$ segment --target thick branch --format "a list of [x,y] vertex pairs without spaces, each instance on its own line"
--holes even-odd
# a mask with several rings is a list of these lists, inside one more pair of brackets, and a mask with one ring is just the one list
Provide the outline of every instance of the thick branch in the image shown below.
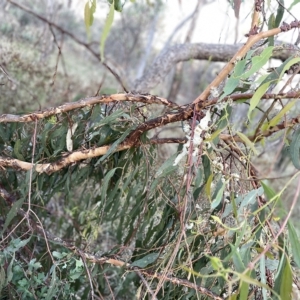
[[[154,62],[146,71],[142,77],[135,82],[134,89],[138,91],[147,92],[163,81],[166,76],[174,65],[180,62],[193,59],[217,61],[222,62],[228,62],[243,46],[243,44],[237,44],[233,45],[229,44],[211,44],[200,43],[196,44],[187,44],[175,45],[168,48],[157,57]],[[300,49],[294,45],[290,45],[290,47],[285,47],[285,49],[279,51],[276,47],[271,57],[284,60],[293,55],[296,51],[300,51]],[[277,46],[283,43],[277,42]]]
[[46,110],[41,111],[37,111],[33,113],[22,115],[18,115],[6,114],[0,115],[0,123],[17,122],[31,122],[37,119],[41,119],[80,108],[88,107],[97,104],[104,104],[123,101],[139,102],[143,103],[152,104],[161,104],[172,107],[177,107],[177,105],[171,102],[164,98],[151,95],[133,94],[127,93],[129,94],[113,94],[109,96],[104,95],[96,97],[90,97],[82,99],[76,102],[70,102],[54,108],[50,108]]
[[[33,166],[38,173],[52,173],[58,171],[71,164],[87,159],[105,155],[112,145],[108,145],[102,147],[73,151],[56,162],[52,163],[37,164],[33,165],[31,163],[12,158],[0,157],[0,167],[10,167],[23,170],[30,170]],[[49,116],[49,111],[53,114],[69,110],[95,104],[94,101],[97,103],[103,103],[100,101],[105,101],[109,102],[114,101],[129,101],[131,98],[133,102],[139,100],[149,103],[153,100],[170,106],[170,102],[165,99],[149,95],[116,94],[111,96],[95,97],[84,99],[78,102],[68,103],[57,108],[51,109],[48,111],[21,116],[7,115],[0,116],[0,123],[2,119],[6,122],[28,122],[34,120],[34,118],[43,118]],[[145,122],[132,131],[126,139],[113,152],[122,151],[138,145],[140,136],[145,132],[154,128],[179,121],[183,121],[188,119],[193,115],[194,109],[194,105],[182,106],[178,112],[172,113],[167,113],[160,117]],[[264,132],[260,132],[255,136],[248,137],[251,141],[257,141],[263,137],[267,137],[276,132],[285,128],[293,126],[300,123],[300,116],[292,119],[288,122],[284,122],[275,126]],[[279,95],[273,94],[266,94],[261,97],[267,99],[282,98],[299,98],[299,92],[294,92]],[[150,143],[156,144],[161,143],[182,143],[184,140],[172,138],[173,139],[156,139],[150,140]],[[234,101],[251,98],[252,94],[239,94],[235,95],[231,95],[230,98]],[[243,142],[238,135],[233,137],[231,135],[221,134],[220,137],[223,140],[233,140],[236,142]],[[210,107],[217,103],[218,99],[213,99],[203,103],[198,104],[203,109]],[[222,100],[226,101],[229,97],[227,97]]]
[[[54,163],[34,164],[11,158],[1,157],[0,155],[0,167],[10,167],[22,170],[29,170],[35,167],[35,170],[39,173],[47,173],[49,174],[58,171],[71,164],[87,159],[105,155],[112,145],[105,146],[84,150],[78,150],[71,153]],[[300,123],[300,117],[296,117],[287,122],[285,121],[267,130],[258,133],[257,135],[248,137],[252,142],[257,142],[264,137],[267,137],[279,131],[290,127],[294,127],[295,125]],[[148,128],[140,128],[139,130],[135,130],[127,139],[114,150],[114,152],[123,151],[139,144],[138,139],[143,132],[154,127],[155,122],[151,121]],[[167,143],[182,143],[186,141],[183,139],[170,138],[168,139],[156,139],[150,140],[150,143],[156,144]],[[220,134],[219,136],[221,140],[228,141],[232,141],[244,143],[244,141],[237,135],[233,136],[226,134]],[[182,116],[188,118],[187,114]],[[161,122],[164,122],[168,119],[165,119]]]

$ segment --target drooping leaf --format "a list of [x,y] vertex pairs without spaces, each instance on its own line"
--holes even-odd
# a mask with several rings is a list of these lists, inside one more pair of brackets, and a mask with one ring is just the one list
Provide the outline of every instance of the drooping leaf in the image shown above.
[[15,142],[14,149],[14,153],[19,160],[25,161],[25,159],[21,152],[22,151],[21,148],[22,144],[20,139],[19,139]]
[[88,0],[85,6],[84,11],[84,20],[86,28],[86,30],[89,36],[90,31],[90,27],[92,26],[94,19],[94,14],[96,10],[96,0],[92,0],[92,2],[90,5],[90,0]]
[[[239,211],[243,209],[244,206],[247,205],[254,203],[256,201],[256,197],[262,196],[264,191],[262,187],[259,188],[259,189],[248,191],[250,192],[245,195],[242,195],[236,198],[235,200],[235,204],[236,206],[240,205],[239,210]],[[232,204],[230,203],[228,204],[227,204],[225,209],[222,215],[222,218],[227,218],[225,217],[229,216],[233,209],[232,208]]]
[[273,46],[268,46],[270,47],[265,48],[261,54],[257,56],[254,56],[251,60],[251,66],[250,70],[246,71],[241,77],[242,79],[246,79],[261,69],[269,60],[272,55],[272,52],[274,48]]
[[245,59],[241,59],[241,60],[237,62],[234,68],[233,72],[228,80],[227,80],[225,85],[223,89],[223,93],[219,100],[221,100],[232,93],[236,88],[239,84],[241,75],[243,74],[246,64],[247,60],[245,57]]
[[300,169],[300,129],[299,129],[294,132],[291,143],[289,148],[291,159],[295,167],[295,168]]
[[244,271],[245,270],[245,266],[241,258],[239,251],[234,245],[230,244],[231,249],[232,253],[232,257],[234,266],[237,271],[238,272],[240,273]]
[[291,110],[296,103],[297,100],[296,99],[293,101],[291,101],[285,105],[285,107],[274,117],[267,123],[262,125],[262,131],[267,130],[271,127],[272,127],[276,126],[284,115]]
[[[266,279],[265,258],[265,257],[263,254],[260,259],[260,263],[259,268],[260,266],[261,282],[264,284],[266,284],[267,280]],[[265,300],[267,300],[267,290],[263,288],[262,290],[263,298]]]
[[[275,23],[275,18],[274,13],[272,13],[269,18],[268,23],[268,29],[270,30],[274,28],[276,28]],[[272,37],[268,37],[268,42],[269,46],[274,46],[274,36],[270,36]]]
[[176,153],[173,155],[164,162],[158,169],[155,175],[155,177],[162,177],[167,175],[174,171],[174,170],[178,168],[178,167],[173,165],[174,163],[175,158],[177,157],[177,153]]
[[124,141],[124,140],[132,130],[131,128],[128,128],[117,141],[114,142],[109,148],[105,155],[104,155],[97,161],[101,162],[105,160],[110,154],[114,152],[114,151],[120,143]]
[[280,282],[281,282],[280,289],[280,293],[281,299],[290,300],[292,299],[292,292],[293,276],[289,260],[287,260],[282,274]]
[[289,219],[288,224],[288,228],[289,238],[291,245],[291,251],[293,255],[293,259],[299,268],[300,268],[300,241],[298,237],[295,229],[293,225]]
[[151,253],[138,260],[133,262],[132,265],[133,266],[137,267],[144,268],[156,261],[159,256],[160,253],[158,252],[154,253]]
[[91,12],[90,8],[89,1],[87,1],[84,9],[84,18],[86,29],[88,30],[91,25],[90,23],[91,17]]
[[215,209],[220,203],[223,197],[223,194],[226,186],[226,182],[225,181],[219,190],[218,189],[217,196],[216,195],[215,199],[212,200],[211,205],[211,209]]
[[291,10],[292,7],[300,2],[300,0],[294,0],[288,9],[289,10]]
[[300,61],[300,57],[294,58],[295,57],[290,57],[282,64],[278,67],[273,70],[269,75],[265,77],[260,86],[258,87],[250,101],[250,105],[247,116],[250,121],[251,114],[254,109],[255,109],[264,93],[267,91],[270,84],[277,84],[284,74],[284,72],[290,68],[293,65],[299,62]]
[[211,185],[213,178],[213,174],[210,174],[210,175],[206,183],[205,188],[206,195],[210,200],[211,198]]
[[110,180],[113,176],[117,169],[118,168],[113,168],[115,169],[110,170],[106,175],[104,178],[102,185],[101,194],[101,198],[103,202],[106,198],[107,190],[109,183]]
[[256,149],[255,148],[254,143],[250,141],[248,137],[241,132],[236,132],[236,133],[246,145],[247,146],[252,150],[255,155],[258,155],[258,153]]
[[255,91],[255,92],[250,101],[250,106],[248,111],[247,116],[249,120],[251,119],[251,115],[252,111],[256,108],[260,100],[267,90],[271,82],[267,82],[263,84]]
[[23,197],[22,199],[20,199],[13,204],[12,207],[9,212],[6,218],[5,217],[5,222],[4,224],[1,232],[0,235],[4,235],[3,234],[11,222],[15,217],[17,215],[18,211],[22,206],[25,200]]
[[4,269],[1,265],[0,267],[0,295],[1,293],[1,292],[5,285],[6,277]]
[[109,12],[106,19],[101,37],[100,46],[100,51],[101,61],[104,61],[104,55],[105,43],[111,28],[113,22],[114,16],[114,0],[112,0],[112,4],[110,6]]
[[[246,281],[241,281],[240,288],[240,295],[239,299],[242,300],[246,300],[248,299],[249,287],[249,283],[245,282]],[[250,276],[250,271],[249,270],[246,274],[248,275],[246,276]]]
[[277,12],[275,20],[275,24],[274,28],[280,27],[279,26],[280,24],[283,18],[283,17],[285,10],[284,4],[284,0],[278,0],[278,5]]

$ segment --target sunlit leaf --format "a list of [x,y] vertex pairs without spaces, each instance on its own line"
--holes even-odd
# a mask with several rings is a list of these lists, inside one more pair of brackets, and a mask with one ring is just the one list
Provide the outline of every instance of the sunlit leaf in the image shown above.
[[250,70],[246,71],[241,77],[242,79],[246,79],[261,69],[269,60],[272,55],[273,48],[275,48],[272,46],[268,46],[270,47],[265,48],[261,54],[257,56],[254,56],[251,61],[251,66]]
[[101,61],[104,61],[104,53],[105,43],[111,28],[113,22],[114,16],[114,0],[110,6],[109,12],[106,19],[101,37],[100,46],[100,51]]
[[256,149],[255,148],[254,143],[250,141],[248,137],[241,132],[236,132],[236,133],[246,145],[247,146],[252,150],[255,155],[258,155],[258,153]]
[[280,292],[281,299],[290,300],[292,299],[292,291],[293,277],[291,267],[289,262],[287,259],[287,261],[284,268],[281,279]]
[[213,174],[211,174],[208,179],[206,183],[205,188],[206,195],[210,200],[211,198],[211,185],[213,178]]
[[267,130],[271,127],[272,127],[276,126],[284,115],[292,109],[297,101],[296,99],[293,101],[291,101],[285,105],[283,109],[274,117],[266,124],[263,125],[261,129],[262,131]]

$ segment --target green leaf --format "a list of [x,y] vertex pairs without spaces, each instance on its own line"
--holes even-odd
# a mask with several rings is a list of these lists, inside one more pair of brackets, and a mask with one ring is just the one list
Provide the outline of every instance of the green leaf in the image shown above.
[[[274,13],[272,13],[269,18],[268,23],[268,29],[270,30],[277,27],[276,25],[275,27],[275,18]],[[268,37],[268,40],[269,46],[274,46],[274,36],[270,36],[272,37]]]
[[273,48],[275,48],[272,46],[268,46],[270,47],[265,48],[262,53],[258,56],[254,56],[252,59],[251,68],[241,76],[241,79],[246,79],[261,69],[269,60],[272,55]]
[[0,267],[0,294],[1,296],[1,292],[5,285],[6,278],[5,273],[5,271],[3,267],[1,265]]
[[285,269],[285,265],[287,264],[287,260],[286,255],[283,251],[286,250],[285,243],[281,235],[278,240],[279,248],[280,246],[282,250],[281,249],[279,253],[280,257],[280,261],[278,265],[277,269],[274,275],[275,276],[274,281],[274,291],[279,294],[280,294],[281,290],[281,283]]
[[281,279],[280,292],[281,299],[290,300],[292,299],[292,292],[293,276],[290,264],[291,263],[287,260],[285,265]]
[[295,229],[293,225],[289,219],[288,224],[288,228],[289,238],[291,246],[291,251],[293,255],[293,259],[298,267],[299,269],[300,267],[300,241],[298,237]]
[[262,96],[264,95],[268,88],[271,82],[267,82],[258,87],[258,88],[255,92],[250,101],[250,105],[247,116],[250,121],[252,111],[255,109],[259,102]]
[[236,133],[247,146],[252,150],[255,155],[258,155],[258,153],[256,149],[255,148],[254,143],[249,140],[247,136],[240,132],[236,132]]
[[278,71],[281,70],[281,72],[278,80],[280,80],[284,74],[285,71],[289,69],[290,69],[290,67],[299,62],[300,62],[300,57],[296,57],[296,58],[291,57],[285,61],[278,69],[277,67]]
[[265,195],[266,195],[269,200],[276,196],[277,194],[272,188],[262,181],[260,182],[264,190]]
[[45,298],[45,300],[52,300],[56,293],[58,286],[56,283],[59,279],[56,275],[56,266],[52,266],[51,270],[52,270],[51,274],[52,276],[51,280],[47,294]]
[[87,31],[91,25],[90,22],[91,16],[91,12],[89,2],[88,0],[87,2],[84,9],[84,20]]
[[247,59],[243,59],[239,61],[238,61],[235,66],[233,72],[228,80],[227,80],[225,85],[223,89],[223,93],[219,101],[223,99],[225,97],[231,94],[236,88],[239,84],[241,75],[242,75],[247,61]]
[[215,209],[220,203],[223,197],[223,194],[226,186],[226,182],[225,181],[219,190],[216,197],[215,198],[211,203],[211,209]]
[[233,255],[232,255],[234,266],[237,272],[241,273],[245,270],[245,266],[242,260],[238,250],[236,247],[231,244],[230,245],[232,252]]
[[214,257],[208,256],[210,260],[212,266],[215,271],[219,271],[223,270],[224,267],[223,266],[222,262],[218,257]]
[[289,148],[291,159],[295,167],[295,168],[300,169],[300,128],[294,132],[291,143]]
[[110,179],[112,178],[114,174],[117,169],[118,168],[115,168],[111,170],[105,175],[102,185],[101,194],[101,199],[103,202],[106,198],[107,190]]
[[120,143],[124,141],[124,140],[132,130],[133,129],[129,128],[122,134],[123,135],[111,145],[105,155],[102,156],[98,161],[96,165],[97,165],[99,161],[100,162],[104,161],[110,154],[114,152],[114,151]]
[[244,282],[254,285],[265,288],[269,290],[271,289],[265,284],[263,284],[257,280],[252,278],[248,275],[248,273],[246,274],[239,274],[241,280]]
[[10,262],[7,268],[7,277],[5,285],[6,285],[11,282],[12,279],[14,274],[13,273],[12,269],[15,259],[15,253],[14,251]]
[[211,199],[211,185],[213,178],[213,174],[210,174],[210,175],[206,183],[205,188],[205,192],[208,198]]
[[[240,295],[239,299],[242,300],[246,300],[248,299],[249,287],[249,283],[245,282],[246,281],[241,281],[240,288]],[[248,277],[250,275],[250,271],[248,271],[247,274]]]
[[12,220],[14,219],[18,212],[18,211],[22,206],[25,200],[26,199],[20,199],[14,203],[7,216],[5,219],[5,223],[4,224],[0,235],[4,235],[3,234],[9,225]]
[[114,0],[114,7],[116,11],[121,12],[123,8],[121,1],[122,0]]
[[250,105],[249,110],[247,115],[249,120],[250,120],[250,116],[252,111],[255,109],[264,93],[266,92],[271,83],[273,83],[277,84],[279,80],[281,80],[282,76],[283,76],[285,71],[287,70],[293,65],[300,61],[300,57],[295,58],[291,57],[290,56],[283,64],[278,67],[272,72],[263,80],[261,84],[255,92],[251,100],[250,101]]
[[178,169],[178,166],[174,166],[174,161],[178,154],[179,153],[175,153],[162,164],[157,171],[155,175],[156,179],[158,177],[163,177],[172,172],[174,172],[174,170]]
[[100,45],[100,49],[101,61],[104,61],[104,53],[105,43],[111,28],[113,22],[114,16],[114,2],[113,0],[111,6],[110,4],[110,9],[104,25],[103,31],[101,37]]
[[64,252],[60,253],[62,252],[53,251],[52,253],[53,257],[54,257],[60,260],[61,259],[67,256],[68,254]]
[[221,100],[232,93],[236,88],[239,85],[240,79],[239,77],[235,77],[232,75],[227,81],[223,89],[223,93],[219,100]]
[[267,130],[271,127],[273,127],[278,124],[282,117],[295,105],[296,101],[296,99],[293,101],[291,101],[285,105],[285,107],[274,117],[270,120],[270,122],[263,124],[262,129],[262,131]]
[[160,253],[158,252],[156,253],[151,253],[143,257],[143,258],[133,262],[132,265],[133,266],[137,267],[144,268],[156,261],[159,256]]
[[[266,278],[265,260],[265,256],[263,254],[260,259],[260,263],[259,265],[261,278],[261,282],[264,284],[266,284],[267,281]],[[267,300],[267,290],[263,288],[262,290],[263,298],[265,300]]]
[[294,0],[293,2],[288,9],[289,10],[291,10],[292,7],[300,2],[300,0]]
[[[257,197],[262,196],[264,191],[262,187],[259,187],[261,188],[255,190],[251,190],[248,194],[239,196],[235,200],[235,204],[236,206],[240,205],[239,210],[241,213],[244,206],[247,205],[255,203]],[[224,213],[223,211],[222,219],[225,218],[231,214],[233,210],[232,208],[232,204],[230,203],[228,204],[227,204]]]
[[86,30],[89,37],[90,31],[90,27],[92,26],[94,19],[94,14],[96,10],[96,0],[92,0],[92,2],[90,6],[90,1],[88,0],[85,6],[84,11],[84,20],[86,28]]
[[285,11],[284,4],[284,0],[278,0],[278,5],[277,12],[275,20],[274,28],[280,27],[279,26],[283,18],[284,12]]
[[19,160],[25,161],[25,159],[23,155],[21,153],[21,140],[19,139],[15,142],[14,149],[14,153]]
[[30,241],[31,237],[27,238],[29,239],[22,240],[19,238],[12,240],[11,245],[12,243],[12,250],[15,252],[27,245],[28,242]]

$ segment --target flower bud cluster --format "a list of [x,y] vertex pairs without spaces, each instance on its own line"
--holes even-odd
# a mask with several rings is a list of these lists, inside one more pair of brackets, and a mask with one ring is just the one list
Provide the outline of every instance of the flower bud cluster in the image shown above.
[[[192,157],[197,157],[199,153],[199,146],[203,141],[203,137],[202,139],[201,135],[203,131],[207,131],[209,128],[209,123],[211,120],[211,114],[208,110],[204,118],[202,118],[200,122],[195,126],[193,139],[192,143],[193,147],[193,152]],[[184,157],[189,153],[189,150],[191,143],[192,130],[190,126],[191,125],[185,124],[183,128],[183,132],[184,131],[186,135],[187,141],[183,146],[183,150],[182,151],[176,158],[173,165],[176,166],[181,160]]]

